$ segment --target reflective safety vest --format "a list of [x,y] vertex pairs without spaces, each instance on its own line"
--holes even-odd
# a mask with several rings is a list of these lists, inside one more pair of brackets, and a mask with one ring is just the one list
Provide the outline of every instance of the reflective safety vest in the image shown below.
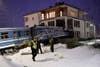
[[32,48],[37,49],[37,42],[31,41]]
[[49,43],[52,44],[53,39],[51,39],[50,38]]

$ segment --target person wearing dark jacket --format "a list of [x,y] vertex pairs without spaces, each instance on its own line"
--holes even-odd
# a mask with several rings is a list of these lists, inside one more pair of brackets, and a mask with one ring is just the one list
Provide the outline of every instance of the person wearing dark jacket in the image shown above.
[[50,38],[49,40],[50,48],[51,52],[54,52],[54,43],[53,38]]
[[41,40],[37,41],[37,49],[39,54],[39,49],[41,54],[44,53],[42,51],[41,44],[40,46],[41,41],[39,41]]
[[34,39],[30,42],[32,53],[32,58],[34,62],[35,60],[35,58],[37,54],[37,41],[38,40]]

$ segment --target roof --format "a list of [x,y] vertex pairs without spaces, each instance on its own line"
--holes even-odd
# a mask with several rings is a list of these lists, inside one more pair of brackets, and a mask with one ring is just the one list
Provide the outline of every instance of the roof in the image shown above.
[[38,11],[34,11],[27,13],[24,15],[22,16],[24,16],[37,13],[41,11],[39,9]]
[[88,12],[84,10],[73,5],[67,4],[69,3],[63,3],[65,4],[58,5],[50,6],[47,8],[35,11],[29,12],[31,13],[26,13],[24,16],[32,14],[43,11],[44,10],[45,10],[57,7],[64,5],[72,7],[84,12]]
[[28,29],[23,27],[19,27],[17,28],[0,28],[0,32],[10,31],[17,30],[21,30]]
[[[65,6],[69,6],[77,9],[84,12],[88,12],[82,9],[75,6],[74,5],[70,5],[71,4],[65,3],[60,5],[49,6],[48,8],[44,9],[43,10],[51,9],[56,7],[59,7],[65,5]],[[42,10],[41,11],[42,11]]]

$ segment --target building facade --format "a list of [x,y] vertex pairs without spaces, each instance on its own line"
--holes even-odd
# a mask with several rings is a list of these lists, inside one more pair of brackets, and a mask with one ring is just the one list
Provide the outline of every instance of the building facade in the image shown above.
[[63,2],[56,2],[54,6],[50,6],[49,8],[41,10],[38,12],[29,14],[24,16],[25,22],[25,27],[31,27],[35,25],[48,26],[53,26],[64,27],[62,28],[66,31],[68,31],[76,38],[83,38],[88,39],[86,38],[91,38],[95,37],[95,25],[89,20],[87,20],[85,16],[88,14],[87,12],[76,7],[74,7],[70,5],[66,4]]

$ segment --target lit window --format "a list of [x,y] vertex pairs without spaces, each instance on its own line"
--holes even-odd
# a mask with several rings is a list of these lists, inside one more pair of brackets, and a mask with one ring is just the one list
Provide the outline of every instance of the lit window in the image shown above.
[[62,16],[62,11],[60,11],[60,16]]
[[70,16],[75,17],[79,16],[78,15],[78,13],[76,11],[72,10],[70,12]]
[[44,20],[44,14],[42,14],[42,20]]
[[51,18],[55,17],[55,12],[54,11],[49,13],[50,17]]
[[49,18],[49,14],[47,12],[46,16],[47,14],[47,20]]

